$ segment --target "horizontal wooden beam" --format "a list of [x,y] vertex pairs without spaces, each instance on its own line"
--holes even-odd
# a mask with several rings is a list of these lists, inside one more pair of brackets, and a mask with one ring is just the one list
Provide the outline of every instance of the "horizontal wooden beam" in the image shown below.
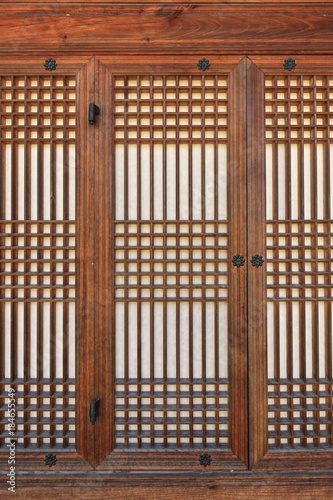
[[[135,490],[142,492],[140,498],[164,498],[168,499],[199,498],[195,494],[201,489],[201,498],[219,498],[234,499],[243,498],[232,494],[232,489],[237,488],[239,492],[246,491],[246,500],[257,498],[251,494],[265,492],[266,496],[258,497],[272,500],[284,498],[277,493],[285,487],[289,497],[296,498],[289,493],[301,491],[303,499],[315,497],[306,495],[311,491],[320,500],[332,497],[322,494],[333,488],[333,475],[331,471],[314,472],[310,470],[269,474],[265,472],[237,471],[211,473],[208,467],[201,472],[183,473],[176,472],[167,474],[159,472],[155,473],[151,472],[123,474],[117,470],[111,471],[98,471],[64,472],[53,470],[41,474],[37,470],[35,474],[20,472],[17,483],[17,495],[27,487],[29,487],[29,493],[35,488],[41,491],[49,486],[53,488],[49,490],[51,498],[57,498],[53,492],[55,488],[59,487],[67,494],[66,498],[86,498],[83,493],[86,486],[91,498],[95,498],[90,492],[94,485],[101,492],[97,498],[117,498],[117,491],[119,487],[118,498],[135,498]],[[0,485],[1,491],[6,485],[7,477],[5,468],[0,475]],[[68,488],[82,488],[82,495],[71,496]],[[27,499],[44,498],[40,495],[22,497]],[[124,491],[132,491],[133,495],[125,496]],[[168,496],[163,496],[164,491],[170,487]],[[212,496],[215,491],[219,491],[219,496]],[[108,497],[105,493],[109,488],[111,493]],[[182,490],[187,492],[184,496],[180,494]],[[271,497],[270,491],[274,492],[276,496]],[[221,495],[222,491],[229,496]],[[156,495],[156,490],[161,493]]]
[[[38,488],[21,488],[16,490],[15,499],[19,500],[23,500],[46,497],[51,494],[53,499],[62,499],[79,498],[82,500],[90,500],[93,498],[105,499],[110,498],[116,498],[136,500],[142,500],[142,498],[158,498],[159,500],[182,499],[188,498],[188,488],[183,487],[179,488],[167,486],[147,488],[127,486],[121,487],[101,488],[97,487],[81,488]],[[259,486],[246,487],[233,486],[227,488],[223,486],[215,487],[206,486],[206,487],[197,486],[191,488],[191,499],[196,500],[201,500],[206,497],[212,500],[219,500],[222,498],[227,500],[236,499],[240,500],[277,499],[289,496],[290,498],[303,500],[322,499],[326,499],[330,497],[331,493],[330,486],[314,485],[308,486],[305,492],[301,487],[293,486],[289,487],[285,486],[269,486],[265,487]]]
[[[198,61],[201,57],[197,55],[188,55],[184,56],[177,54],[171,57],[163,54],[148,54],[143,58],[128,53],[122,54],[106,55],[99,58],[103,64],[115,74],[132,74],[136,75],[143,72],[150,75],[172,74],[176,75],[197,74],[202,74],[197,65]],[[44,67],[45,59],[48,58],[48,54],[31,55],[28,57],[18,57],[12,53],[7,55],[1,55],[0,62],[0,74],[22,74],[27,75],[46,74],[50,74]],[[74,56],[70,55],[66,56],[52,52],[52,57],[56,59],[57,67],[52,73],[54,75],[58,74],[65,75],[69,74],[74,75],[89,61],[90,56]],[[243,55],[210,55],[209,60],[211,65],[209,71],[210,74],[227,74],[243,59]]]
[[2,3],[0,18],[0,53],[23,53],[27,54],[48,53],[50,57],[54,54],[119,54],[119,50],[145,54],[153,52],[182,53],[191,52],[204,55],[208,53],[276,53],[305,54],[311,52],[333,53],[333,4],[306,3],[256,4],[163,4],[104,4],[100,2],[94,4]]
[[[34,0],[34,2],[27,0],[21,0],[15,4],[19,4],[52,4],[60,4],[64,3],[69,4],[92,4],[103,5],[112,3],[112,0],[62,0]],[[191,0],[186,2],[186,4],[230,4],[236,5],[253,4],[276,4],[278,0],[239,0],[236,2],[233,0],[205,0],[195,1]],[[139,4],[161,4],[165,5],[172,4],[181,4],[180,0],[140,0]],[[321,0],[283,0],[283,3],[289,4],[292,3],[297,3],[328,4],[333,3],[333,0],[329,0],[324,2]],[[130,4],[136,3],[132,0],[121,0],[121,3],[125,4],[132,3]],[[0,0],[0,4],[5,4],[10,3],[8,0]]]

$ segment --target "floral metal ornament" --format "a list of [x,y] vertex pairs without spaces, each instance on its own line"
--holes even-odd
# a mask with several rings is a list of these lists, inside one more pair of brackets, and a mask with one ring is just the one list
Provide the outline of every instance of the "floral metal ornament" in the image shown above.
[[51,454],[47,454],[44,459],[45,465],[48,465],[49,467],[53,467],[51,466],[56,465],[57,460],[56,455],[54,455],[50,453]]
[[233,257],[232,262],[234,266],[239,268],[240,266],[244,266],[245,260],[243,256],[238,254]]
[[208,70],[210,67],[210,65],[209,60],[208,60],[204,58],[200,60],[199,60],[197,64],[198,69],[204,71]]
[[199,459],[200,465],[203,465],[205,467],[211,464],[212,460],[210,455],[206,453],[202,454],[201,454]]
[[263,258],[259,254],[255,254],[257,255],[252,256],[251,262],[252,266],[253,266],[257,268],[260,266],[262,266],[264,262]]
[[45,61],[44,66],[46,70],[50,71],[55,70],[57,66],[56,62],[57,61],[51,58],[50,58],[46,60]]
[[294,59],[290,58],[287,59],[286,58],[283,65],[286,70],[290,71],[296,68],[296,63]]

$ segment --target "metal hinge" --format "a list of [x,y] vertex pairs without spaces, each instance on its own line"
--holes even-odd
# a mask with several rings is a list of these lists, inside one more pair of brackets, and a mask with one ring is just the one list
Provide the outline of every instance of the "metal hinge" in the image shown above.
[[96,115],[100,115],[100,108],[92,102],[89,105],[89,124],[94,124],[95,122],[95,117]]
[[90,421],[94,426],[95,421],[96,423],[96,418],[98,414],[98,410],[100,405],[100,400],[99,398],[94,401],[95,402],[90,403],[89,411],[89,415]]

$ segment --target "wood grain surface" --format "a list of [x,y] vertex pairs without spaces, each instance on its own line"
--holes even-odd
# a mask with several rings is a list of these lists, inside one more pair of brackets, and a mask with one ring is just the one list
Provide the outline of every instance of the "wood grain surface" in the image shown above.
[[[108,243],[110,237],[111,203],[109,192],[111,168],[111,142],[105,139],[111,134],[111,73],[95,56],[80,71],[77,78],[79,91],[77,100],[78,112],[78,138],[77,145],[84,144],[85,148],[77,147],[77,205],[76,209],[78,229],[77,248],[77,278],[76,355],[76,378],[78,398],[78,412],[75,426],[78,452],[93,466],[98,465],[112,450],[111,437],[112,360],[111,351],[111,310],[109,306],[111,293],[110,247]],[[99,417],[94,425],[90,423],[88,413],[90,403],[100,398]],[[94,125],[88,124],[87,114],[90,101],[101,108],[101,114],[97,117]]]
[[[325,487],[323,486],[318,489],[318,485],[311,485],[305,489],[301,487],[280,486],[256,488],[258,487],[245,487],[247,488],[208,486],[189,489],[184,487],[180,488],[171,487],[151,488],[147,489],[143,488],[106,488],[104,489],[92,487],[88,488],[52,488],[52,490],[33,488],[17,490],[14,498],[21,500],[35,500],[36,497],[42,500],[48,498],[51,492],[53,499],[71,500],[72,499],[89,500],[96,497],[100,500],[108,500],[111,498],[145,500],[148,498],[152,500],[182,500],[190,498],[194,500],[252,500],[261,499],[265,500],[269,497],[272,500],[279,500],[287,495],[289,499],[318,500],[328,500],[331,496],[331,486]],[[1,498],[13,498],[8,495],[4,494]]]
[[[204,499],[241,500],[245,499],[254,500],[258,498],[279,500],[287,496],[292,499],[319,500],[330,500],[333,483],[332,475],[319,473],[297,474],[277,474],[273,475],[263,474],[259,475],[251,472],[228,474],[224,477],[218,478],[206,471],[198,474],[181,478],[169,477],[163,477],[133,476],[130,481],[125,482],[123,477],[118,477],[107,472],[102,478],[95,473],[92,475],[88,473],[73,481],[71,475],[60,477],[53,475],[52,484],[52,489],[46,487],[50,483],[46,478],[30,479],[20,477],[20,486],[17,487],[16,496],[20,499],[28,500],[38,498],[43,499],[50,498],[69,499],[73,498],[86,499],[94,498],[105,499],[115,498],[124,499],[130,498],[144,500],[148,498],[160,500]],[[1,498],[11,498],[3,488],[1,483]]]
[[264,73],[248,59],[247,88],[247,217],[248,237],[247,241],[248,251],[248,287],[247,291],[248,303],[248,321],[247,325],[248,339],[249,380],[248,384],[249,392],[249,462],[251,467],[267,452],[267,385],[266,308],[266,265],[256,268],[249,264],[253,255],[260,254],[266,262],[265,237],[265,165],[264,132]]
[[[91,66],[81,69],[80,78],[86,79],[83,88],[89,93],[77,99],[83,117],[90,97],[97,102],[102,97],[92,80],[95,73],[107,100],[104,104],[108,117],[111,113],[111,71],[135,73],[140,65],[157,75],[163,66],[166,73],[190,74],[197,57],[216,57],[217,66],[211,68],[214,75],[224,67],[239,84],[244,76],[237,65],[242,55],[251,54],[253,66],[249,63],[248,85],[262,84],[260,72],[277,74],[286,73],[282,66],[284,58],[297,56],[297,69],[305,74],[325,71],[326,76],[333,73],[333,65],[329,56],[333,53],[333,2],[286,0],[282,3],[253,0],[240,2],[208,0],[187,3],[141,0],[140,4],[125,0],[118,4],[101,0],[90,2],[58,0],[10,2],[0,1],[0,72],[23,73],[29,61],[31,74],[35,74],[47,57],[56,57],[63,75],[74,75],[86,62]],[[192,457],[183,456],[186,466],[181,470],[175,469],[168,473],[158,470],[163,461],[152,463],[151,472],[140,470],[140,455],[132,466],[128,457],[105,459],[113,447],[110,423],[112,416],[111,407],[112,357],[107,355],[111,348],[111,312],[107,306],[110,294],[109,250],[101,243],[100,236],[108,235],[111,210],[107,195],[111,170],[101,168],[112,160],[110,149],[99,130],[88,130],[79,126],[79,139],[87,143],[87,154],[80,155],[78,165],[83,167],[78,180],[78,208],[79,258],[78,267],[80,311],[78,317],[78,395],[81,407],[77,424],[77,448],[80,454],[57,454],[58,459],[67,460],[65,468],[60,461],[52,471],[42,469],[44,455],[28,453],[18,459],[17,498],[68,498],[199,499],[280,499],[284,497],[325,500],[333,497],[332,453],[271,453],[260,459],[266,452],[265,421],[265,365],[250,365],[249,377],[254,404],[249,410],[250,431],[261,437],[257,445],[250,441],[250,466],[254,466],[253,471],[241,471],[242,464],[230,460],[230,470],[200,469],[189,465]],[[234,390],[243,401],[243,408],[231,402],[231,412],[234,418],[233,431],[238,437],[233,443],[233,450],[246,464],[247,460],[247,391],[243,378],[235,382]],[[248,105],[248,132],[253,148],[249,161],[250,167],[255,165],[254,152],[261,154],[252,143],[261,131],[257,126],[261,117]],[[92,433],[87,415],[88,403],[102,393],[105,403]],[[249,355],[254,355],[259,348],[264,356],[265,346],[258,328],[250,328]],[[1,459],[0,498],[11,498],[6,490],[7,461]],[[260,253],[261,233],[258,240],[251,238],[246,250],[244,236],[239,251]],[[253,273],[249,280],[249,291],[263,292],[263,277]],[[249,204],[251,221],[262,222],[263,209],[256,211],[254,190]],[[247,355],[246,337],[242,331],[239,345],[243,350],[243,359],[234,354],[234,362],[242,367]],[[262,186],[256,179],[257,170],[253,167],[248,178],[248,188],[261,192]],[[239,109],[240,131],[235,120],[232,129],[237,140],[243,140],[244,117]],[[245,321],[246,313],[233,304],[239,326]],[[111,120],[103,122],[105,131],[111,134]],[[94,339],[95,323],[101,333],[98,339]],[[256,313],[264,317],[264,302]],[[245,291],[236,283],[239,298]],[[243,168],[244,157],[240,157],[239,169]],[[236,196],[245,192],[235,187]],[[104,459],[96,472],[92,469]],[[100,58],[88,62],[94,54]],[[234,59],[227,62],[223,55]],[[100,313],[95,317],[96,305]]]
[[247,388],[248,384],[247,375],[247,266],[235,267],[232,263],[233,256],[240,254],[247,260],[246,189],[246,58],[244,58],[230,74],[228,81],[228,118],[229,122],[228,133],[228,199],[229,241],[229,272],[230,304],[228,314],[228,332],[230,395],[230,442],[232,451],[248,466],[248,397]]
[[60,54],[94,54],[115,53],[121,50],[130,50],[147,54],[152,51],[165,51],[172,53],[188,51],[198,53],[241,53],[248,52],[285,53],[306,53],[312,51],[329,53],[333,51],[333,4],[271,4],[263,6],[254,4],[235,5],[227,4],[216,5],[200,4],[151,4],[143,6],[136,4],[45,4],[41,6],[30,4],[18,4],[3,4],[0,16],[0,53],[16,52]]

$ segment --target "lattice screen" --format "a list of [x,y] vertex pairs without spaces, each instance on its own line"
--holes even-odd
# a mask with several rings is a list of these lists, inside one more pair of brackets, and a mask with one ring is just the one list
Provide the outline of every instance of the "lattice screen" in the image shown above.
[[331,235],[333,207],[332,186],[332,114],[333,78],[326,76],[298,76],[293,74],[289,76],[266,76],[266,164],[267,186],[267,279],[268,307],[268,367],[269,389],[269,444],[271,449],[284,448],[306,449],[331,448],[333,443],[332,408],[332,287],[333,281],[331,261],[333,256]]
[[[64,76],[2,76],[0,80],[1,125],[0,206],[0,309],[1,360],[0,369],[2,411],[7,407],[7,389],[12,386],[16,391],[16,432],[18,448],[74,448],[75,386],[75,144],[75,78]],[[8,434],[5,428],[6,412],[1,411],[1,445],[5,446]]]
[[156,448],[164,449],[187,448],[228,448],[228,371],[227,348],[228,272],[228,236],[226,170],[227,132],[227,76],[173,77],[115,77],[115,185],[114,208],[115,212],[114,233],[116,364],[115,410],[116,449]]

